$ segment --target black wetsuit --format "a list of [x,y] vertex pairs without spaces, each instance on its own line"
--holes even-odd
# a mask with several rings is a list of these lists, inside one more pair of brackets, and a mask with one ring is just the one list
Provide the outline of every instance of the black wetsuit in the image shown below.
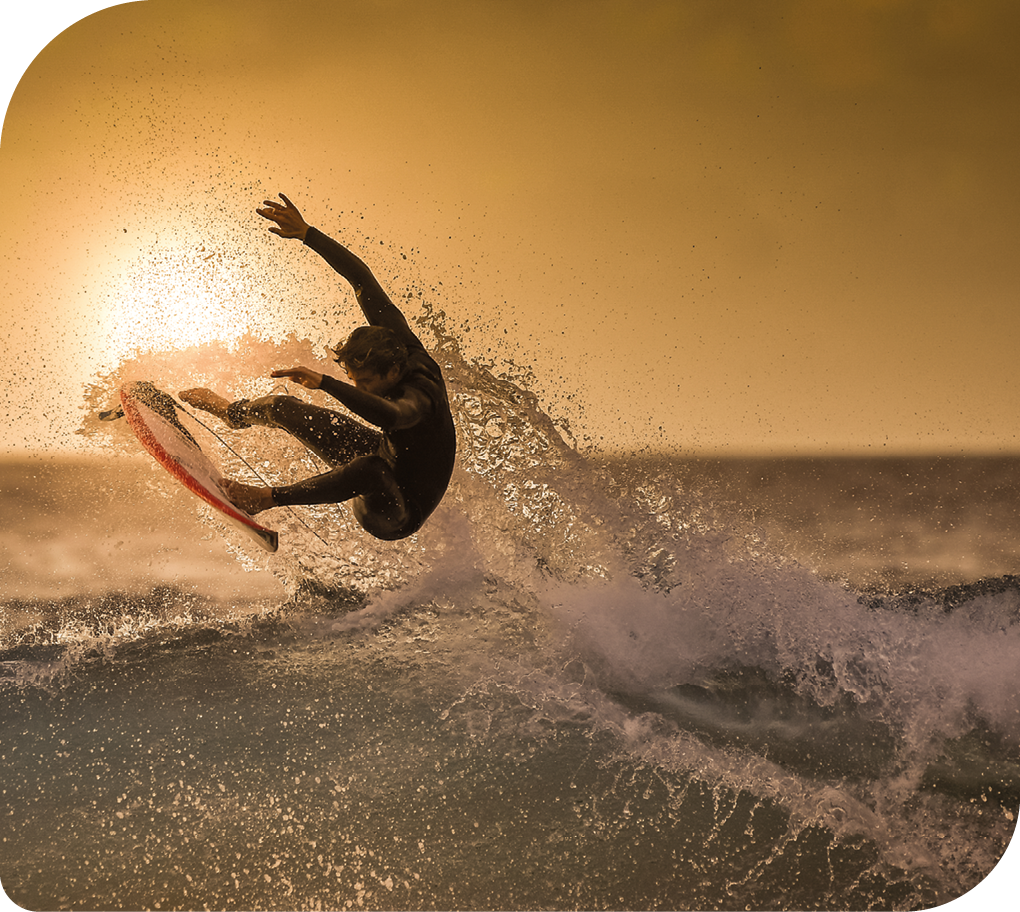
[[377,398],[324,374],[321,388],[365,420],[382,427],[381,433],[330,409],[319,408],[287,395],[232,403],[227,416],[232,426],[264,425],[285,429],[336,468],[293,484],[272,488],[276,505],[335,503],[355,498],[355,513],[362,526],[378,538],[400,539],[417,531],[440,502],[451,478],[456,452],[455,428],[441,371],[368,268],[355,254],[314,228],[309,228],[304,243],[324,258],[338,273],[351,283],[368,324],[392,329],[409,350],[408,367],[399,384],[383,398],[396,402],[411,389],[423,395],[428,405],[416,423],[403,429],[385,429],[386,415]]

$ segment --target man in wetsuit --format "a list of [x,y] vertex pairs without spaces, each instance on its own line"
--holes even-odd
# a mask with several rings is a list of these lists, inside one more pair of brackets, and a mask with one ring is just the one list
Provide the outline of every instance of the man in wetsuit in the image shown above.
[[287,395],[231,402],[204,388],[181,391],[181,399],[224,420],[230,427],[268,426],[285,430],[326,461],[332,470],[289,485],[265,488],[227,480],[223,486],[229,498],[251,515],[275,506],[351,501],[355,516],[364,529],[381,540],[404,539],[418,530],[442,499],[452,474],[456,449],[455,428],[441,371],[367,266],[349,250],[307,224],[292,202],[281,193],[282,203],[267,200],[257,214],[277,224],[268,230],[282,237],[301,239],[351,284],[369,326],[358,327],[333,353],[352,383],[346,383],[303,366],[271,372],[272,377],[289,379],[309,389],[322,389],[378,431],[333,410],[314,406]]

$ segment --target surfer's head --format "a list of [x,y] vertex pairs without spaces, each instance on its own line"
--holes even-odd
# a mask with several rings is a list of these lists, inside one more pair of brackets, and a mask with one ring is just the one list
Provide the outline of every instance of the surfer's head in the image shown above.
[[352,379],[356,376],[369,377],[373,375],[390,380],[390,386],[399,381],[407,368],[408,354],[406,346],[392,330],[377,326],[363,326],[354,330],[343,344],[332,350],[336,361],[345,368]]

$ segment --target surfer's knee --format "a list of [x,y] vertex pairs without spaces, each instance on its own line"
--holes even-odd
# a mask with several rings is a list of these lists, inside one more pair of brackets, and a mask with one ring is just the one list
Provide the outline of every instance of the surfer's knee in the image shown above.
[[372,498],[359,496],[351,502],[353,512],[360,526],[375,538],[386,541],[391,541],[405,538],[414,530],[410,528],[409,515],[402,499],[399,504],[388,504],[386,510],[381,510],[371,504]]
[[409,513],[406,501],[389,465],[381,457],[375,455],[362,457],[354,461],[348,468],[357,471],[362,493],[352,500],[352,509],[358,522],[368,532],[379,539],[390,540],[404,537],[403,530],[409,526]]

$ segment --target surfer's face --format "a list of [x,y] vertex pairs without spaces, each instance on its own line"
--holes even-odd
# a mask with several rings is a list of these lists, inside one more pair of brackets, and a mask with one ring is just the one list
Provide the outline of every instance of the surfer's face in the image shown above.
[[348,377],[358,390],[382,397],[391,390],[399,381],[401,373],[399,367],[393,367],[384,375],[372,370],[361,368],[353,368],[347,367],[346,372]]

